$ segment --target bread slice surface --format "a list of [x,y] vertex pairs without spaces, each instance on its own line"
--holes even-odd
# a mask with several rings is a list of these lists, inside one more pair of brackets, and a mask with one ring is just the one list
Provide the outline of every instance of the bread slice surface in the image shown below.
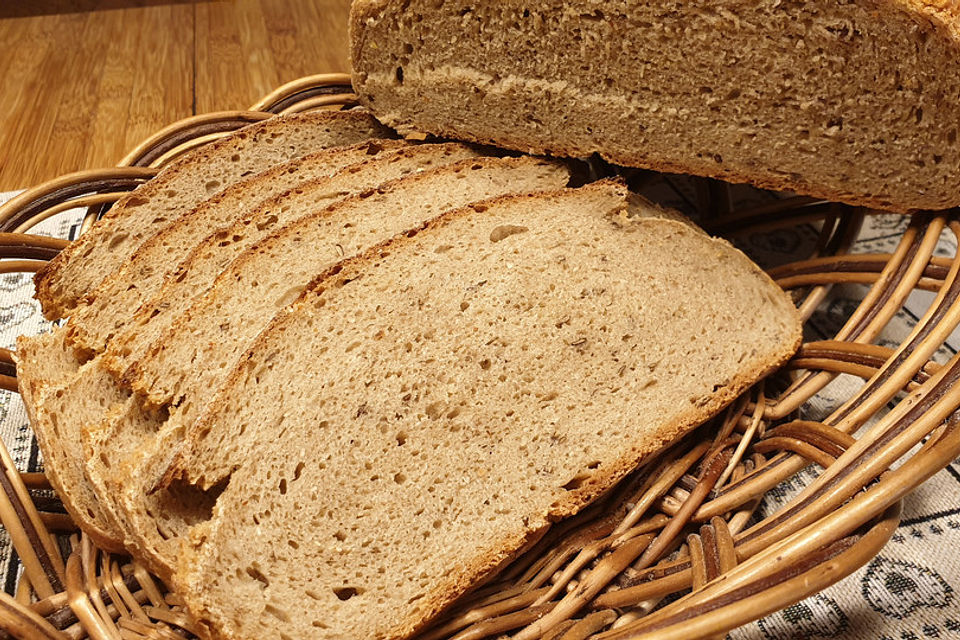
[[315,276],[338,261],[418,225],[444,211],[498,195],[565,186],[570,176],[565,165],[529,157],[468,160],[409,176],[300,219],[249,248],[220,275],[210,290],[155,342],[146,356],[130,366],[129,384],[153,406],[174,405],[182,423],[188,426],[202,408],[210,389],[216,389],[250,340],[284,307],[294,301]]
[[173,580],[194,615],[218,638],[408,638],[471,586],[514,556],[554,520],[576,512],[647,457],[720,409],[761,376],[786,360],[800,342],[800,321],[789,298],[740,252],[680,222],[645,215],[652,207],[631,208],[623,187],[607,182],[577,190],[504,198],[448,214],[330,271],[261,334],[188,436],[190,449],[183,468],[201,485],[217,481],[224,470],[233,472],[209,522],[195,528]]
[[273,165],[331,146],[352,144],[369,138],[390,136],[391,132],[364,111],[336,112],[327,111],[274,117],[247,127],[195,151],[168,166],[157,176],[117,202],[102,219],[37,273],[35,278],[36,294],[48,319],[58,319],[69,314],[82,296],[89,293],[132,254],[146,240],[162,230],[198,203],[248,175],[262,171]]
[[585,0],[537,3],[514,0],[493,3],[361,0],[352,4],[351,33],[354,86],[361,99],[382,121],[401,130],[415,130],[537,153],[584,156],[595,152],[617,164],[708,176],[895,211],[949,208],[960,204],[960,15],[955,3],[879,0],[742,3],[728,0],[662,3]]
[[466,145],[447,143],[411,146],[382,153],[363,162],[346,167],[335,175],[303,184],[298,188],[269,199],[248,211],[238,210],[232,225],[219,229],[201,241],[168,277],[158,291],[117,334],[107,353],[106,366],[118,376],[123,377],[128,367],[142,357],[151,344],[201,296],[208,290],[217,276],[247,248],[276,230],[311,212],[315,212],[340,199],[351,196],[411,173],[449,164],[478,155],[478,151]]
[[101,352],[116,332],[126,326],[132,314],[161,287],[166,275],[175,269],[192,248],[213,231],[230,224],[262,202],[312,180],[331,175],[343,168],[392,149],[400,148],[405,143],[388,140],[371,140],[345,147],[335,147],[283,163],[235,183],[181,215],[176,222],[147,240],[118,268],[81,301],[71,314],[68,339],[75,348],[88,352]]

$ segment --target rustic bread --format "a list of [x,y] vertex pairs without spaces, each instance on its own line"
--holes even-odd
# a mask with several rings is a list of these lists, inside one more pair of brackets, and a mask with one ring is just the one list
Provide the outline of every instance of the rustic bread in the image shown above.
[[[101,547],[110,551],[123,551],[123,534],[118,522],[103,506],[85,477],[80,457],[76,450],[81,438],[81,429],[89,420],[89,411],[99,420],[118,398],[96,386],[103,381],[95,376],[83,376],[84,384],[70,386],[71,382],[81,376],[79,364],[64,343],[65,331],[60,327],[55,327],[52,332],[34,337],[18,338],[16,354],[18,386],[34,433],[43,456],[44,471],[73,520]],[[72,391],[64,394],[65,387]]]
[[540,153],[581,156],[595,153],[624,165],[708,176],[896,211],[960,206],[960,11],[955,3],[910,0],[773,2],[614,2],[594,0],[537,3],[509,0],[490,2],[407,0],[357,0],[352,5],[351,30],[354,86],[364,104],[387,125]]
[[[126,547],[162,578],[168,579],[179,548],[178,534],[209,512],[209,497],[192,493],[190,487],[174,487],[173,492],[152,490],[170,463],[163,456],[182,431],[178,423],[164,425],[163,418],[143,409],[138,401],[130,400],[114,410],[107,419],[86,429],[83,437],[86,475],[107,509],[113,510],[124,525]],[[242,252],[242,248],[309,211],[315,212],[326,204],[410,173],[457,162],[475,156],[477,151],[459,143],[414,146],[382,154],[375,158],[346,168],[329,178],[317,180],[269,201],[246,216],[231,231],[212,235],[205,264],[195,260],[189,277],[178,277],[166,300],[153,306],[157,311],[171,312],[171,321],[188,309],[187,302],[203,293],[231,256]],[[100,356],[92,361],[90,370],[102,375],[106,361]],[[140,336],[148,327],[134,324],[135,335]],[[184,494],[195,497],[195,504],[183,499]]]
[[450,213],[328,271],[294,305],[282,311],[248,351],[189,436],[190,450],[182,468],[204,486],[233,472],[207,523],[194,528],[173,580],[193,615],[219,639],[405,638],[538,537],[551,521],[577,512],[651,454],[718,411],[759,378],[786,360],[800,342],[800,320],[788,296],[736,249],[674,220],[645,216],[646,206],[628,207],[626,189],[616,184],[600,183],[582,189],[503,198]]
[[[425,171],[397,180],[295,222],[247,250],[218,280],[209,293],[189,310],[167,335],[193,324],[196,331],[208,331],[219,347],[214,349],[204,344],[198,355],[211,361],[193,366],[207,368],[200,387],[191,387],[178,407],[171,408],[170,419],[151,437],[145,438],[124,465],[124,471],[111,473],[106,482],[114,484],[125,520],[131,523],[135,546],[144,554],[160,576],[167,577],[178,556],[180,538],[197,518],[209,515],[202,508],[194,509],[176,495],[191,489],[175,484],[168,490],[154,491],[166,471],[184,431],[211,392],[227,374],[245,346],[282,307],[275,306],[276,296],[294,288],[298,293],[316,274],[345,257],[359,253],[444,211],[478,199],[519,190],[556,187],[565,184],[570,174],[564,166],[533,158],[479,158]],[[257,296],[251,296],[246,283],[255,277]],[[156,343],[174,346],[166,336]],[[152,362],[152,354],[137,363]],[[300,251],[301,246],[311,246],[310,252]],[[157,522],[162,522],[162,533],[158,533]],[[200,372],[193,370],[186,374],[193,376]]]
[[[192,523],[190,516],[195,512],[201,516],[209,510],[209,499],[186,488],[157,494],[149,492],[167,465],[168,460],[156,471],[150,466],[159,464],[151,458],[145,466],[139,463],[170,437],[163,434],[155,441],[165,416],[144,410],[137,399],[116,386],[102,355],[90,360],[76,376],[78,362],[61,340],[45,342],[43,353],[36,360],[49,366],[41,378],[59,386],[57,393],[65,399],[61,404],[70,408],[60,416],[60,421],[72,421],[83,445],[82,450],[69,443],[61,449],[73,469],[83,468],[87,481],[100,502],[105,519],[124,532],[121,540],[127,549],[163,578],[169,576],[177,549],[176,532]],[[271,199],[268,207],[259,207],[241,219],[247,226],[237,226],[227,235],[233,244],[224,245],[222,237],[216,238],[215,251],[220,258],[291,220],[340,199],[410,173],[453,163],[476,156],[477,150],[455,143],[399,148],[344,168],[334,176],[312,181],[291,192]],[[119,508],[118,501],[122,494],[132,492],[140,490],[133,507]],[[196,498],[189,508],[182,507],[184,492]],[[75,473],[73,479],[78,486],[84,483],[84,478]],[[191,287],[196,288],[202,280],[194,276]],[[50,363],[64,362],[57,372]],[[217,272],[209,271],[206,280],[211,280]],[[189,289],[178,292],[186,297]]]
[[449,164],[478,155],[478,151],[465,145],[448,143],[418,145],[383,153],[362,163],[355,164],[326,179],[318,179],[289,192],[259,203],[256,207],[240,207],[233,225],[218,230],[203,240],[166,279],[158,292],[122,327],[111,343],[106,355],[106,366],[121,378],[128,366],[143,356],[147,348],[177,319],[187,310],[192,302],[204,294],[218,275],[249,246],[301,216],[318,211],[339,199],[359,193],[410,173]]
[[570,176],[566,166],[531,157],[473,159],[408,176],[373,191],[355,196],[289,225],[251,247],[215,279],[216,283],[153,344],[146,356],[131,365],[127,383],[152,406],[175,405],[178,418],[188,426],[213,390],[217,388],[245,347],[280,309],[294,301],[313,277],[341,259],[420,224],[446,210],[498,195],[565,186]]
[[69,315],[81,297],[91,292],[103,279],[126,261],[144,241],[161,231],[200,202],[250,174],[327,147],[351,144],[370,138],[390,136],[390,132],[364,111],[320,112],[275,117],[247,127],[191,153],[168,166],[157,176],[117,202],[102,219],[37,273],[35,278],[36,294],[48,319],[55,319]]
[[177,221],[145,242],[117,269],[103,280],[94,291],[83,298],[71,314],[68,330],[68,342],[80,351],[101,352],[114,333],[128,324],[132,313],[157,291],[168,273],[173,270],[198,242],[215,230],[232,223],[236,218],[253,209],[261,202],[309,181],[334,174],[342,168],[404,145],[401,141],[371,140],[346,147],[336,147],[281,164],[234,184],[180,216]]

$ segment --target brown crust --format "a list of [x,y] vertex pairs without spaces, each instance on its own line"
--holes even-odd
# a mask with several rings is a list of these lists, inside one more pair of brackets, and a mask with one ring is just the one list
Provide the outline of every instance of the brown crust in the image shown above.
[[119,200],[92,229],[73,242],[34,275],[35,296],[40,302],[46,318],[52,320],[62,318],[78,301],[59,297],[52,290],[54,282],[63,277],[63,271],[72,258],[97,241],[101,230],[112,220],[121,217],[130,201],[155,193],[166,186],[172,178],[191,170],[197,165],[202,165],[211,159],[229,153],[239,142],[247,137],[287,126],[291,123],[304,122],[317,124],[343,118],[370,118],[370,114],[366,110],[343,111],[320,111],[272,117],[242,128],[230,135],[215,141],[173,162],[162,170],[158,175]]
[[[960,206],[960,193],[925,200],[912,203],[893,202],[866,194],[853,195],[824,184],[809,183],[800,176],[775,178],[771,176],[725,168],[720,170],[715,164],[692,158],[686,163],[668,162],[656,157],[644,155],[640,149],[634,155],[601,151],[597,154],[608,161],[619,165],[677,174],[692,174],[733,183],[750,184],[761,188],[779,191],[789,191],[846,204],[901,213],[914,213],[922,209],[947,209]],[[527,153],[555,155],[569,157],[581,157],[594,151],[556,143],[547,146],[526,140],[511,139],[504,137],[495,139],[453,127],[433,126],[406,118],[399,118],[386,124],[398,128],[410,127],[424,133],[502,147]],[[876,0],[876,4],[892,11],[904,12],[929,24],[954,42],[960,57],[960,4],[943,0]],[[396,0],[357,0],[352,3],[349,22],[353,85],[361,103],[373,112],[377,113],[364,91],[364,72],[360,64],[365,42],[364,20],[375,17]]]
[[[801,321],[788,295],[746,257],[724,240],[711,239],[726,251],[734,253],[765,281],[775,295],[781,296],[787,308],[793,311],[794,329],[792,338],[781,350],[736,376],[704,405],[685,412],[671,424],[663,427],[656,437],[638,444],[632,451],[610,464],[602,474],[597,474],[550,509],[526,529],[504,540],[503,546],[475,559],[458,575],[451,576],[447,584],[439,585],[422,612],[404,619],[385,637],[394,640],[406,638],[423,627],[435,616],[447,608],[479,581],[522,552],[552,522],[574,514],[615,484],[644,460],[680,437],[684,432],[714,416],[763,376],[783,365],[800,346],[802,336]],[[443,227],[453,220],[502,203],[538,197],[546,194],[513,194],[498,197],[444,213],[413,230],[386,241],[325,271],[308,286],[295,303],[276,316],[245,353],[240,362],[249,360],[267,344],[270,336],[282,332],[283,325],[296,310],[327,290],[339,286],[362,273],[369,263],[387,255],[395,248],[409,242],[423,231]],[[183,448],[168,472],[168,477],[188,477],[184,450],[188,451],[204,429],[205,415],[188,432]],[[582,190],[608,190],[623,198],[625,207],[629,196],[624,184],[613,180],[605,180],[585,186]],[[195,565],[185,554],[174,579],[178,586],[187,586],[183,573]],[[206,607],[190,596],[190,588],[182,590],[188,607],[201,618]],[[690,231],[689,226],[682,221],[656,218],[658,224],[670,225]],[[209,407],[208,414],[218,411],[228,403],[219,396]],[[223,388],[241,379],[241,368],[236,366]],[[212,638],[228,639],[212,628]],[[572,190],[548,192],[561,197]],[[196,558],[198,545],[191,551]]]

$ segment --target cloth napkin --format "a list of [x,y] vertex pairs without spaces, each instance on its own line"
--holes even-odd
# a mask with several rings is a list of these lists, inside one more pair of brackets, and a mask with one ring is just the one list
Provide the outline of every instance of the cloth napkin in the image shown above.
[[[901,524],[891,541],[878,556],[848,578],[810,598],[730,633],[732,640],[800,640],[826,638],[893,640],[918,640],[924,638],[960,638],[960,490],[960,459],[913,492],[906,500]],[[17,336],[50,330],[32,296],[33,286],[30,274],[0,274],[0,346],[13,348]],[[0,391],[0,436],[21,470],[42,471],[42,458],[32,433],[19,395]],[[741,248],[764,266],[807,257],[818,232],[810,225],[736,239]],[[807,341],[832,337],[862,298],[867,288],[858,285],[834,287],[829,298],[806,325]],[[900,215],[869,216],[853,251],[859,253],[892,252],[909,221]],[[933,299],[932,293],[916,292],[884,333],[879,343],[891,347],[900,343]],[[862,384],[856,379],[841,375],[806,406],[807,418],[823,418]],[[816,476],[810,468],[769,493],[760,509],[760,514],[773,512]],[[5,592],[14,593],[21,566],[5,532],[0,529],[0,574]],[[73,209],[41,224],[33,232],[64,238],[75,236],[83,211]],[[652,195],[666,205],[689,211],[696,199],[689,189],[667,179]],[[960,349],[960,335],[955,334],[935,357],[944,363]],[[953,256],[957,248],[952,235],[944,233],[936,255]],[[740,201],[768,197],[760,192],[740,190]],[[16,194],[0,194],[0,204]]]

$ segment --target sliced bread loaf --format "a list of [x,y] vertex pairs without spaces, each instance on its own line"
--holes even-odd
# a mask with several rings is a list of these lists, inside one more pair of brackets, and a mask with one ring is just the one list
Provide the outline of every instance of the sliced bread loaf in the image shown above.
[[180,216],[175,223],[147,240],[121,265],[101,282],[95,290],[82,299],[72,313],[68,327],[68,342],[80,351],[101,352],[114,333],[128,324],[132,314],[159,289],[166,275],[174,269],[196,244],[215,230],[231,224],[239,217],[256,208],[258,204],[309,181],[334,174],[342,168],[404,145],[401,141],[371,140],[349,146],[329,149],[278,165],[234,184]]
[[[123,551],[123,533],[117,521],[103,505],[85,478],[81,458],[78,452],[82,428],[93,419],[99,421],[115,402],[123,399],[119,391],[110,391],[116,385],[107,385],[105,394],[101,378],[82,374],[82,370],[65,343],[65,329],[57,327],[50,333],[18,338],[16,355],[18,386],[34,433],[43,456],[44,471],[73,520],[102,548],[113,552]],[[72,385],[72,381],[83,378],[83,384]]]
[[554,520],[575,513],[654,452],[720,410],[757,379],[785,361],[800,342],[800,320],[788,296],[737,250],[678,221],[644,215],[654,208],[629,204],[625,188],[602,182],[577,190],[503,198],[448,214],[328,271],[293,305],[278,315],[243,358],[188,438],[191,448],[182,468],[204,485],[233,472],[207,523],[194,528],[173,580],[192,613],[219,639],[407,638],[472,586],[516,555]]
[[124,263],[144,241],[161,231],[201,201],[249,175],[260,172],[272,166],[328,147],[352,144],[369,138],[390,137],[391,133],[368,114],[362,111],[336,112],[325,111],[270,118],[203,147],[166,167],[159,175],[116,203],[101,220],[37,273],[35,278],[36,294],[47,318],[54,319],[69,315],[81,297],[91,292],[107,276]]
[[477,155],[478,151],[465,145],[449,143],[418,145],[383,153],[362,163],[353,165],[326,179],[319,179],[260,203],[255,207],[239,207],[233,224],[217,231],[202,241],[165,280],[162,287],[130,320],[128,316],[106,352],[108,368],[121,378],[129,365],[144,355],[146,349],[210,287],[213,281],[233,260],[254,243],[302,216],[322,209],[340,199],[357,194],[408,174],[457,162]]
[[[208,514],[181,501],[179,495],[191,489],[173,483],[170,489],[155,490],[169,466],[186,427],[229,370],[248,341],[278,312],[291,289],[299,292],[315,275],[346,256],[355,255],[448,209],[492,195],[563,185],[570,175],[564,166],[533,158],[481,158],[419,173],[392,182],[292,224],[248,250],[217,281],[217,285],[185,314],[199,331],[201,323],[219,348],[204,342],[198,356],[211,359],[208,363],[194,365],[208,369],[199,387],[190,387],[179,407],[171,408],[171,416],[155,436],[144,438],[123,466],[124,472],[111,472],[106,481],[115,485],[125,520],[131,523],[135,546],[149,557],[161,576],[167,575],[177,559],[180,538],[195,520]],[[246,284],[255,277],[257,296],[252,296]],[[156,344],[171,344],[166,336]],[[136,414],[133,407],[123,420]],[[218,325],[207,312],[221,319]],[[162,530],[157,529],[157,520],[164,522]],[[152,355],[139,362],[152,361]]]
[[181,422],[189,426],[212,389],[216,389],[245,347],[280,310],[295,300],[314,276],[336,262],[439,215],[443,211],[497,195],[564,186],[569,178],[569,170],[563,165],[531,157],[512,158],[479,158],[411,175],[339,203],[289,225],[251,247],[219,275],[208,293],[177,320],[140,360],[132,364],[127,382],[153,406],[175,405]]
[[699,2],[523,1],[478,2],[417,0],[358,0],[352,4],[351,26],[353,82],[362,102],[387,125],[540,153],[585,156],[595,152],[618,164],[715,177],[896,211],[960,206],[960,11],[956,3],[908,0],[872,1],[741,2],[733,0]]

